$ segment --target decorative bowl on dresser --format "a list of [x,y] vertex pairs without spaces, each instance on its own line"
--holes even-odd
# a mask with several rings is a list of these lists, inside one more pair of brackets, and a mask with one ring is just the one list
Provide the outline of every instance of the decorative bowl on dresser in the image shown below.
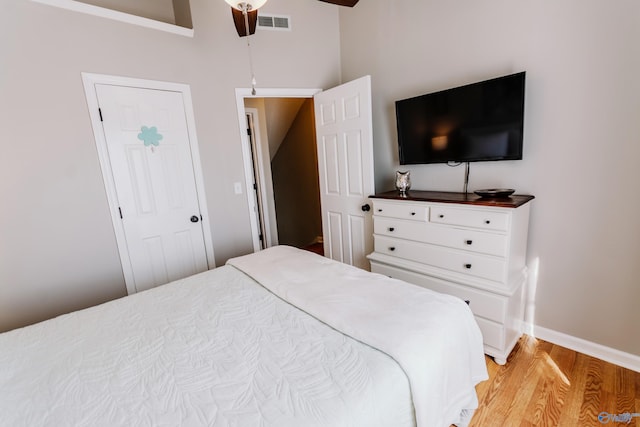
[[372,272],[380,273],[440,292],[457,296],[468,302],[483,335],[485,353],[493,357],[497,364],[505,364],[508,356],[521,335],[524,312],[524,289],[527,276],[526,255],[530,202],[535,197],[527,195],[513,195],[509,197],[492,198],[464,193],[423,191],[412,190],[405,196],[393,191],[372,195],[374,228],[374,252],[368,255]]

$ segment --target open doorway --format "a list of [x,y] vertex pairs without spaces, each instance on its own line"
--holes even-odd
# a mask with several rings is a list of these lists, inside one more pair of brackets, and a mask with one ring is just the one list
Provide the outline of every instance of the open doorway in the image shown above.
[[[318,180],[320,191],[321,217],[324,255],[334,260],[365,269],[370,268],[367,256],[373,249],[373,221],[371,213],[369,196],[375,193],[373,166],[373,153],[371,93],[371,76],[363,76],[356,79],[325,90],[315,89],[260,89],[258,96],[251,95],[251,88],[236,89],[236,102],[241,134],[241,145],[244,161],[248,204],[255,252],[260,250],[258,211],[253,193],[255,184],[248,135],[246,129],[245,98],[313,98],[315,118]],[[297,184],[298,198],[304,189]]]
[[243,99],[247,128],[247,153],[251,158],[251,162],[245,162],[245,167],[250,167],[249,181],[247,187],[250,193],[248,199],[254,203],[253,215],[258,237],[258,249],[280,244],[303,248],[323,254],[321,213],[313,97],[271,97],[255,97]]

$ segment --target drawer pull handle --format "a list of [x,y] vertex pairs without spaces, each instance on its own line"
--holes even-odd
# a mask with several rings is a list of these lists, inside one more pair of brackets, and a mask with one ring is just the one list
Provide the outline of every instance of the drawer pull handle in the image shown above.
[[473,264],[466,264],[463,266],[467,269],[471,269],[472,265]]
[[464,300],[467,305],[470,305],[470,300]]
[[379,209],[376,211],[381,212],[383,211],[383,209]]
[[411,215],[414,216],[416,215],[416,212],[411,212]]
[[388,228],[389,232],[392,232],[396,229],[394,227],[390,227]]
[[445,215],[441,214],[440,213],[439,218],[444,218],[444,216]]
[[473,241],[471,240],[467,240],[465,241],[466,245],[472,245]]
[[490,224],[492,222],[489,220],[485,220],[486,225],[487,224]]
[[393,252],[393,250],[394,252],[396,248],[394,247],[389,247],[389,250]]

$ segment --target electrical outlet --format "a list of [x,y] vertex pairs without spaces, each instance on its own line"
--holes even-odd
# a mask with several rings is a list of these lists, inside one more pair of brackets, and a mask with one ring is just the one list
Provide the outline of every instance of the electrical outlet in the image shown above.
[[242,189],[241,182],[235,182],[234,185],[234,191],[236,195],[238,195],[242,194]]

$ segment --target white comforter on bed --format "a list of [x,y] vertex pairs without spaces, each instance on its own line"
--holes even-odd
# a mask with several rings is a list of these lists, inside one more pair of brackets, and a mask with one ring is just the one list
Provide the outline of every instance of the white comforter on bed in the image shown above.
[[481,334],[469,308],[462,300],[434,292],[377,274],[372,274],[356,268],[286,246],[279,246],[248,256],[231,259],[229,263],[246,273],[275,294],[332,327],[393,357],[402,367],[409,378],[418,426],[447,426],[453,423],[464,423],[461,413],[477,408],[476,384],[487,377]]
[[231,266],[224,267],[89,309],[0,335],[0,426],[24,426],[149,426],[294,427],[317,426],[413,426],[414,420],[409,384],[403,371],[388,355],[347,337],[283,301]]

